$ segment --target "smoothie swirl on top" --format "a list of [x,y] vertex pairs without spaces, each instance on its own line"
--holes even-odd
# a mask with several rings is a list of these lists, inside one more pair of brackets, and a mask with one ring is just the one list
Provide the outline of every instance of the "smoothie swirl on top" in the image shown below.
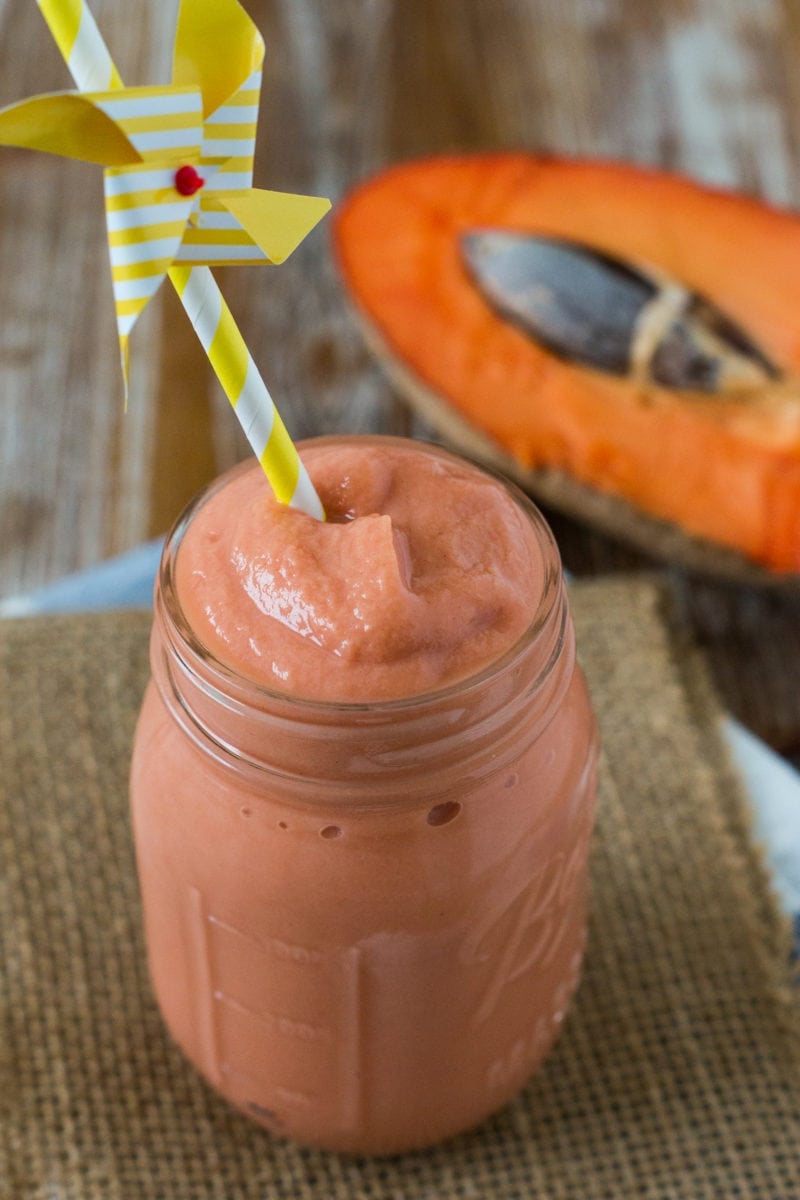
[[306,698],[333,701],[387,701],[431,691],[473,674],[501,656],[520,638],[535,616],[545,583],[542,551],[528,520],[501,483],[439,450],[385,439],[368,439],[362,444],[321,441],[302,448],[302,456],[329,516],[324,523],[276,502],[257,464],[211,495],[192,519],[177,555],[177,586],[184,614],[197,637],[218,659],[256,682]]

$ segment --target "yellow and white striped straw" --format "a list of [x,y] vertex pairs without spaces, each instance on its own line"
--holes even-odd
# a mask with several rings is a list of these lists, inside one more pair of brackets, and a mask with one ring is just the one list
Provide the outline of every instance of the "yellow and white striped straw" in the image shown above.
[[192,268],[173,266],[169,275],[208,357],[231,403],[243,429],[279,501],[302,509],[311,515],[325,519],[321,503],[232,315],[207,267]]
[[[213,276],[207,267],[175,267],[169,274],[198,337],[279,502],[299,509],[318,519],[326,519],[323,506],[252,357]],[[107,91],[123,88],[123,83],[85,0],[36,0],[79,90],[85,91]]]
[[80,90],[101,92],[121,88],[123,84],[90,10],[83,0],[38,0],[39,7],[77,85]]

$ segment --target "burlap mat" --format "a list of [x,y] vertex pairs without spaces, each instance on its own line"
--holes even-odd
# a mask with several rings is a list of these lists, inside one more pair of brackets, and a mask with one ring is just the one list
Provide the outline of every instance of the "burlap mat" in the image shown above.
[[606,757],[594,862],[593,924],[584,981],[560,1042],[540,1074],[516,1102],[476,1132],[429,1152],[383,1161],[341,1159],[277,1141],[236,1114],[207,1089],[168,1041],[148,990],[126,810],[126,770],[133,725],[146,674],[148,616],[136,614],[37,620],[0,625],[0,855],[4,859],[0,903],[0,1106],[0,1195],[3,1200],[190,1200],[213,1197],[229,1200],[388,1200],[657,1197],[661,1198],[800,1197],[800,1006],[790,987],[789,936],[771,900],[737,784],[725,762],[716,730],[717,710],[699,663],[670,637],[660,615],[660,596],[649,584],[614,582],[576,586],[573,601],[583,657],[601,721]]

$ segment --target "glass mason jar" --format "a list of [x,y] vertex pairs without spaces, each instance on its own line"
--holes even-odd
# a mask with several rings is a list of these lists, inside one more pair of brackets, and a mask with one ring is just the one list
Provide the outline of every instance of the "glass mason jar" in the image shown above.
[[540,1062],[557,1036],[577,981],[585,941],[587,862],[596,791],[597,733],[575,645],[556,545],[540,513],[515,487],[507,489],[533,528],[546,567],[543,593],[525,635],[506,653],[477,674],[428,695],[368,704],[311,701],[258,686],[218,661],[188,627],[176,587],[175,563],[185,531],[207,496],[228,483],[225,475],[186,510],[166,543],[156,591],[150,681],[137,730],[132,769],[132,813],[152,981],[167,1027],[194,1065],[230,1102],[274,1132],[334,1150],[383,1154],[427,1145],[472,1126],[512,1098]]

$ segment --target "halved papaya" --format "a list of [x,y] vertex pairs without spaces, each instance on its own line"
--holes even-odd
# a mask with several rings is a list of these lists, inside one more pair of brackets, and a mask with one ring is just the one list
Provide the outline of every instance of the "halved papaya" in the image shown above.
[[[357,186],[337,209],[334,237],[341,270],[372,346],[410,402],[461,448],[504,469],[540,498],[673,559],[737,578],[787,577],[800,572],[800,218],[744,196],[702,187],[683,177],[612,163],[561,160],[516,153],[426,159],[396,166]],[[587,284],[582,309],[561,320],[593,270],[600,279],[599,299]],[[604,338],[631,340],[629,361],[605,348]],[[578,263],[572,294],[564,278],[565,253]],[[599,306],[597,329],[581,337],[580,318],[591,322],[591,304]],[[616,273],[617,290],[603,291],[603,271]],[[565,288],[555,334],[547,324]],[[643,305],[624,289],[638,281]],[[699,348],[686,339],[699,328]]]

